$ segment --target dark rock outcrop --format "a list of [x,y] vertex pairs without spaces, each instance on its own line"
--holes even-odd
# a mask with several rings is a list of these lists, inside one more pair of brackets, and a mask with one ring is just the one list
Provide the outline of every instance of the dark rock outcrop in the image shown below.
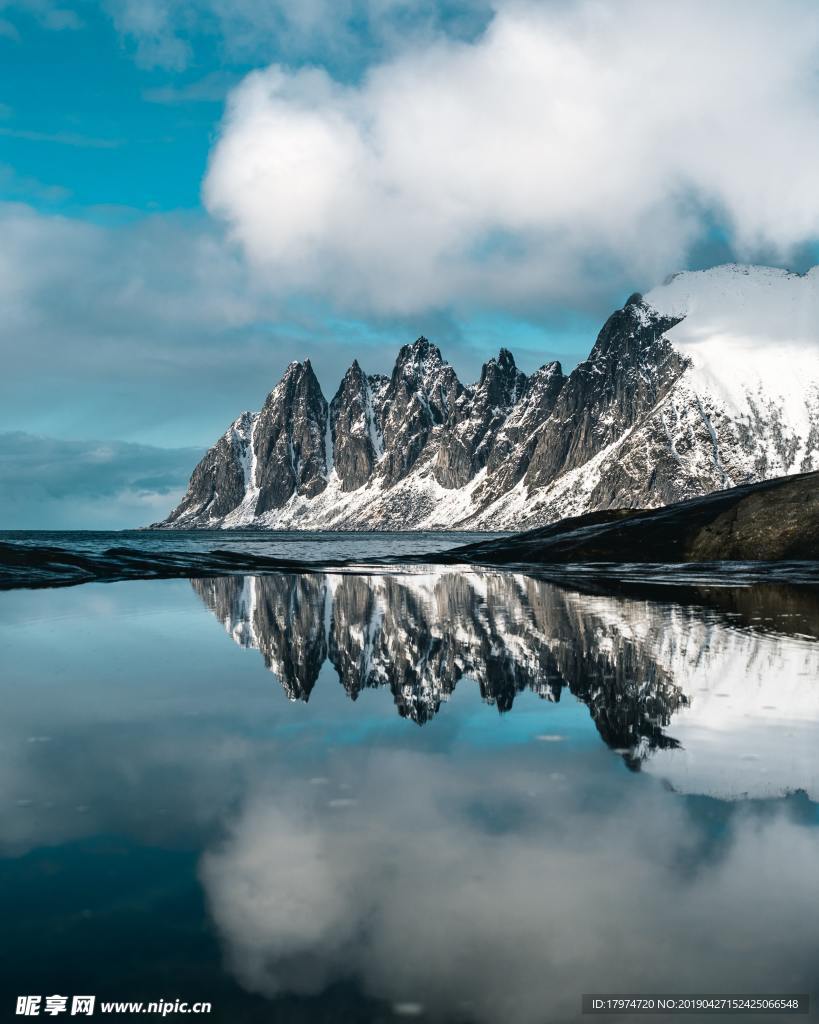
[[553,361],[543,366],[528,378],[523,394],[510,412],[496,436],[487,461],[488,480],[482,497],[485,504],[495,500],[518,483],[527,471],[539,438],[539,431],[549,419],[566,381],[559,361]]
[[526,390],[526,376],[517,369],[513,356],[507,349],[501,349],[498,357],[484,364],[479,381],[474,387],[463,391],[451,411],[441,435],[434,470],[435,477],[445,488],[459,488],[465,486],[487,463],[494,448],[497,435],[512,410]]
[[332,449],[332,465],[338,475],[343,491],[354,490],[364,485],[372,477],[377,461],[383,452],[383,434],[378,411],[382,406],[387,377],[367,377],[355,359],[344,377],[330,405],[330,422]]
[[591,513],[510,537],[457,548],[442,555],[440,560],[457,562],[470,561],[481,564],[620,563],[696,563],[727,561],[819,560],[819,472],[779,478],[735,488],[653,510],[619,509]]
[[255,484],[259,492],[254,512],[258,515],[283,506],[294,493],[310,498],[314,497],[326,487],[328,471],[328,454],[326,446],[327,405],[310,361],[291,363],[282,380],[269,395],[259,415],[254,435],[256,465]]
[[220,439],[206,454],[194,470],[187,492],[180,505],[176,507],[165,522],[167,526],[192,519],[201,522],[224,517],[243,502],[247,487],[247,468],[249,464],[253,429],[256,418],[251,412],[244,412]]
[[378,471],[386,486],[392,485],[408,475],[420,458],[435,429],[442,426],[448,419],[464,389],[451,366],[443,360],[440,350],[423,337],[419,337],[413,344],[401,347],[389,384],[385,390],[378,414],[383,427],[384,456]]
[[602,329],[588,358],[572,371],[556,399],[550,416],[541,430],[526,473],[526,480],[530,487],[542,486],[564,472],[579,467],[607,446],[618,439],[656,405],[679,377],[687,364],[663,334],[680,321],[651,314],[640,304],[640,296],[632,296],[624,307],[611,315]]

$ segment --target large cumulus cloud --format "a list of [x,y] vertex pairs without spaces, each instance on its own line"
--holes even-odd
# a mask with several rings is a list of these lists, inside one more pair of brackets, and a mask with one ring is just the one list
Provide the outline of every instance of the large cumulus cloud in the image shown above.
[[622,4],[503,4],[486,32],[473,42],[446,38],[410,48],[374,67],[358,85],[341,84],[321,69],[274,66],[250,74],[232,94],[204,187],[205,203],[230,229],[273,290],[318,292],[348,307],[394,313],[475,300],[519,309],[557,299],[571,302],[614,283],[647,285],[686,264],[693,247],[719,234],[740,257],[786,258],[819,232],[817,97],[819,9],[800,0],[783,4],[691,2],[679,6],[632,0]]

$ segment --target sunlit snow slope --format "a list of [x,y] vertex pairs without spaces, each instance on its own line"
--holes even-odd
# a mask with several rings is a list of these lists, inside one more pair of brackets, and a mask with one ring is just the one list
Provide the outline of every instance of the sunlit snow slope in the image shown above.
[[720,433],[716,455],[734,484],[738,472],[761,478],[818,468],[817,437],[819,430],[819,267],[802,276],[773,268],[730,266],[679,275],[646,296],[646,304],[666,315],[684,318],[666,334],[672,342],[692,363],[680,383],[690,400],[699,405]]

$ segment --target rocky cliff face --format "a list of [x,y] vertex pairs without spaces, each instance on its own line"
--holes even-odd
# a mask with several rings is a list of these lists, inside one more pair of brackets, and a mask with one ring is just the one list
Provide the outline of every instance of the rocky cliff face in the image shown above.
[[623,309],[613,313],[603,327],[587,360],[576,367],[560,390],[551,414],[543,424],[526,475],[527,484],[532,488],[547,485],[561,473],[581,466],[608,446],[619,439],[646,415],[669,390],[686,368],[685,360],[671,345],[663,333],[675,325],[675,320],[657,315],[645,306],[640,295],[634,294]]
[[384,454],[378,469],[378,475],[383,485],[389,487],[406,478],[423,456],[431,457],[433,446],[429,443],[452,418],[464,389],[451,366],[444,361],[438,348],[421,336],[415,343],[401,347],[389,384],[385,390],[381,414],[383,425]]
[[451,528],[510,529],[543,525],[569,515],[620,507],[655,507],[739,484],[819,468],[819,286],[819,269],[801,277],[778,270],[732,266],[678,276],[644,297],[635,294],[605,322],[588,357],[567,376],[556,361],[525,377],[506,348],[484,365],[478,383],[464,386],[436,347],[423,337],[400,349],[391,377],[366,375],[356,360],[347,372],[328,405],[309,362],[292,363],[258,414],[244,413],[196,466],[184,501],[158,526],[353,529]]
[[466,486],[487,463],[495,448],[499,432],[526,389],[526,376],[517,369],[512,354],[506,349],[501,349],[497,359],[492,359],[483,366],[479,382],[471,389],[462,391],[454,405],[442,431],[433,469],[434,476],[443,487],[452,489]]
[[188,526],[207,521],[219,521],[244,504],[251,481],[250,465],[253,449],[252,435],[258,416],[246,411],[231,426],[194,469],[187,492],[183,500],[164,522],[165,526]]
[[551,525],[443,551],[434,557],[446,563],[571,565],[616,563],[699,564],[721,561],[752,562],[813,562],[819,558],[819,472],[791,475],[727,489],[659,508],[646,510],[610,509],[567,518]]
[[366,484],[371,478],[384,450],[382,418],[384,395],[388,385],[388,378],[381,376],[367,376],[355,360],[344,377],[330,405],[330,448],[332,459],[331,469],[335,469],[342,491],[354,491]]
[[327,442],[328,407],[309,360],[303,363],[291,363],[282,380],[267,398],[257,420],[253,434],[254,464],[253,485],[258,491],[254,512],[257,517],[284,507],[294,494],[312,499],[327,487],[331,454]]

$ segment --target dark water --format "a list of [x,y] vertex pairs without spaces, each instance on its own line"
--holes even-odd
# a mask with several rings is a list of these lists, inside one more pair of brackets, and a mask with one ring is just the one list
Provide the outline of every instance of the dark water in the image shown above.
[[1,999],[10,1019],[18,994],[95,993],[99,999],[210,1000],[217,1021],[457,1021],[502,1024],[578,1020],[582,992],[819,992],[819,591],[799,586],[571,589],[518,573],[424,569],[418,572],[306,574],[101,584],[0,594],[1,691],[0,802]]
[[125,547],[148,553],[176,551],[199,552],[221,550],[302,561],[363,560],[439,551],[505,534],[460,531],[352,532],[244,530],[134,530],[130,531],[0,531],[0,541],[36,547],[57,547],[94,555],[102,554],[106,549]]

